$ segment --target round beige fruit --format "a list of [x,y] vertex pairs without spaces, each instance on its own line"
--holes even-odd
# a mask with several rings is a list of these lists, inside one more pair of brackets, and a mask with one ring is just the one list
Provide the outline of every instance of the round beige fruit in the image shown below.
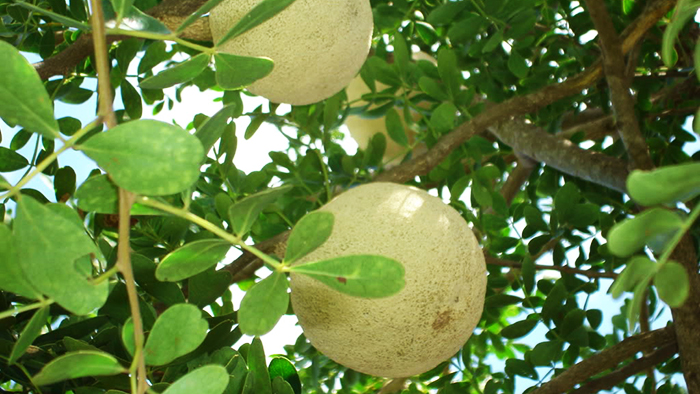
[[[273,70],[269,75],[249,86],[249,91],[275,102],[302,105],[314,103],[329,97],[342,90],[358,72],[365,60],[369,51],[373,29],[373,18],[369,0],[347,0],[339,1],[317,0],[298,0],[274,17],[224,44],[220,50],[234,55],[268,57],[275,62]],[[225,0],[210,12],[209,22],[214,42],[218,41],[244,16],[263,0]]]
[[295,264],[352,254],[376,254],[395,259],[404,265],[406,286],[399,293],[385,298],[369,299],[345,295],[308,276],[291,273],[291,302],[306,336],[317,349],[339,364],[364,373],[384,377],[409,377],[429,370],[456,354],[470,336],[480,318],[484,302],[487,276],[483,254],[473,233],[459,213],[439,199],[418,188],[390,183],[371,183],[348,190],[320,209],[334,214],[335,220],[331,236],[322,246]]

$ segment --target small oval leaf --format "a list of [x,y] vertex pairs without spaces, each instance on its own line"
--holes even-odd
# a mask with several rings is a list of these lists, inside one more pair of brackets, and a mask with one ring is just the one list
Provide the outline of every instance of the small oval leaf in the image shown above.
[[149,365],[164,365],[196,349],[205,339],[209,325],[202,317],[202,313],[196,306],[189,304],[177,304],[167,309],[155,322],[146,342],[144,349],[145,362]]
[[202,394],[219,394],[223,393],[227,386],[229,381],[229,376],[225,368],[219,365],[206,365],[192,371],[177,380],[164,391],[163,394],[189,394],[193,393]]
[[660,208],[655,208],[643,212],[632,219],[628,219],[621,222],[612,227],[607,236],[609,252],[621,257],[626,257],[630,256],[639,250],[646,244],[656,251],[662,250],[665,245],[676,233],[683,225],[683,219],[677,214],[671,211]]
[[269,189],[247,197],[237,202],[229,208],[229,216],[232,229],[234,234],[241,236],[248,232],[248,231],[264,208],[273,202],[293,188],[290,184],[276,188]]
[[27,324],[13,348],[9,358],[8,363],[10,365],[14,364],[19,358],[41,333],[43,326],[47,323],[47,319],[49,315],[49,306],[44,306],[36,311],[29,322]]
[[660,267],[654,278],[654,284],[659,292],[659,297],[667,303],[670,307],[675,308],[682,306],[689,294],[689,280],[688,275],[684,267],[678,263],[673,261],[668,261]]
[[287,311],[289,303],[288,282],[285,274],[275,271],[269,276],[251,287],[242,300],[238,315],[239,327],[244,334],[255,336],[263,335],[272,330],[282,315]]
[[119,125],[107,131],[94,136],[79,147],[109,173],[116,184],[125,189],[139,194],[155,196],[175,194],[191,186],[198,178],[200,174],[199,168],[203,155],[202,145],[197,138],[177,126],[153,120],[138,120]]
[[273,70],[274,63],[271,59],[263,57],[253,57],[241,56],[224,53],[217,53],[214,55],[216,70],[215,78],[220,87],[227,90],[238,89],[245,87],[266,76]]
[[346,294],[367,298],[380,298],[390,296],[397,293],[403,289],[405,285],[403,264],[393,259],[387,257],[374,255],[349,255],[330,259],[306,263],[290,267],[290,272],[307,275],[318,280],[332,288]]
[[210,58],[209,54],[201,53],[173,67],[166,69],[158,74],[143,80],[138,85],[144,89],[164,89],[172,86],[190,81],[199,75],[209,64]]
[[329,237],[332,231],[334,220],[334,215],[329,212],[323,212],[315,211],[304,216],[294,227],[287,242],[287,248],[285,254],[285,263],[290,264],[308,254],[323,244]]
[[635,256],[628,262],[626,267],[616,279],[610,289],[613,298],[619,298],[623,292],[629,291],[633,291],[639,282],[653,274],[657,269],[657,264],[646,257],[640,256]]
[[514,339],[522,337],[528,334],[537,324],[539,320],[531,319],[527,319],[520,321],[516,322],[507,326],[502,329],[500,335],[505,338],[510,339]]
[[220,46],[229,40],[255,27],[278,14],[294,2],[296,0],[263,0],[258,4],[247,14],[240,19],[237,24],[232,27],[216,44],[216,46]]
[[117,359],[107,353],[96,351],[79,351],[63,355],[53,360],[43,367],[41,371],[31,379],[35,385],[40,386],[46,385],[70,379],[92,376],[105,376],[114,375],[126,372],[126,369],[121,366]]
[[229,242],[218,239],[205,239],[186,244],[169,254],[161,261],[156,270],[156,278],[161,281],[176,282],[193,276],[207,270],[210,267],[223,260],[232,246]]
[[626,182],[629,193],[632,198],[639,203],[646,206],[679,202],[686,201],[695,197],[700,194],[700,163],[689,163],[664,167],[653,171],[645,171],[635,170],[628,177]]

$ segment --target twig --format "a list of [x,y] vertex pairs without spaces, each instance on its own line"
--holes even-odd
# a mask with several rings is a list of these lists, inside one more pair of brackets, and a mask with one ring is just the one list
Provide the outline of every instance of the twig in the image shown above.
[[636,117],[634,100],[629,90],[628,81],[625,74],[626,68],[621,42],[603,1],[597,0],[585,0],[588,10],[598,33],[599,42],[603,52],[603,66],[610,91],[610,95],[620,134],[628,153],[632,169],[652,169],[654,166],[651,160],[646,142],[643,137]]
[[[615,386],[623,382],[629,377],[637,374],[646,369],[653,371],[654,367],[678,352],[678,345],[675,343],[670,343],[641,358],[636,360],[625,366],[601,378],[594,380],[571,392],[570,394],[593,394],[598,393],[604,390],[610,390]],[[655,383],[652,386],[652,392],[655,392]]]
[[626,338],[621,342],[594,355],[572,366],[542,386],[529,392],[529,394],[558,394],[565,393],[572,389],[578,384],[599,373],[615,367],[620,363],[641,351],[669,345],[675,343],[676,338],[674,328],[669,326],[661,329]]
[[[606,278],[615,279],[618,275],[613,272],[602,272],[590,270],[582,270],[577,268],[565,266],[559,266],[534,264],[536,270],[550,270],[570,274],[577,274],[592,278]],[[514,261],[500,259],[489,255],[485,254],[486,264],[522,269],[522,263]]]
[[537,162],[524,155],[517,154],[517,164],[516,168],[512,170],[506,181],[503,185],[500,192],[506,201],[509,206],[522,187],[527,181],[535,167],[537,166]]
[[[130,212],[134,197],[132,193],[120,188],[119,193],[119,221],[117,253],[117,264],[125,282],[134,329],[134,360],[130,369],[132,394],[142,394],[146,392],[148,386],[143,352],[144,336],[138,296],[130,258]],[[92,15],[91,20],[96,69],[98,78],[99,106],[99,117],[104,120],[109,129],[116,127],[117,123],[113,108],[113,103],[109,67],[109,61],[102,4],[100,0],[91,0]]]

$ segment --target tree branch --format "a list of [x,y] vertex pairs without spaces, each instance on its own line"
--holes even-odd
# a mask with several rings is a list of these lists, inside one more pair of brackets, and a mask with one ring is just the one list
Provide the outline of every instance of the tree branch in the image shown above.
[[681,307],[672,309],[672,315],[677,336],[682,368],[687,387],[689,393],[700,393],[700,352],[694,350],[700,342],[700,304],[700,277],[698,273],[698,258],[692,236],[686,234],[671,255],[671,259],[679,263],[685,268],[689,278],[690,284],[689,296]]
[[[613,272],[602,272],[590,270],[583,270],[572,267],[534,264],[536,270],[550,270],[570,274],[576,274],[585,276],[591,278],[606,278],[615,279],[618,275]],[[500,259],[489,255],[485,254],[486,264],[522,269],[522,263],[514,261]]]
[[558,394],[565,393],[572,389],[578,384],[595,375],[609,369],[615,368],[623,361],[642,351],[666,346],[675,343],[676,338],[674,328],[669,326],[661,329],[626,338],[621,342],[594,355],[572,366],[537,389],[533,390],[528,394]]
[[506,201],[506,203],[510,206],[513,200],[522,187],[527,181],[530,176],[537,165],[537,162],[524,155],[516,154],[517,160],[517,166],[511,172],[502,187],[500,192]]
[[534,125],[519,119],[510,119],[490,127],[490,131],[505,143],[511,146],[515,150],[537,161],[542,162],[565,173],[602,185],[621,192],[626,190],[625,182],[628,172],[626,163],[620,159],[597,152],[585,150],[568,141],[548,133]]
[[648,170],[654,167],[650,157],[647,144],[641,133],[635,112],[635,104],[628,85],[628,80],[625,74],[626,66],[620,40],[607,11],[605,3],[599,0],[585,0],[588,10],[598,33],[599,42],[603,52],[603,66],[610,91],[610,95],[620,135],[627,150],[632,168]]
[[574,390],[569,394],[594,394],[604,390],[610,390],[615,386],[623,382],[629,377],[637,374],[647,369],[653,370],[653,367],[666,360],[678,352],[678,345],[675,343],[670,343],[653,352],[648,355],[636,360],[625,366],[603,377],[587,383],[578,389]]
[[[82,61],[93,53],[93,36],[90,32],[82,35],[66,49],[43,61],[35,63],[34,67],[42,80],[46,80],[53,76],[66,75],[70,72]],[[206,1],[200,0],[166,0],[146,12],[162,22],[171,30],[175,30],[185,18],[198,9]],[[200,41],[211,41],[211,34],[209,30],[208,21],[205,17],[201,19],[187,28],[179,37]],[[108,35],[106,39],[107,45],[131,37],[124,35]]]

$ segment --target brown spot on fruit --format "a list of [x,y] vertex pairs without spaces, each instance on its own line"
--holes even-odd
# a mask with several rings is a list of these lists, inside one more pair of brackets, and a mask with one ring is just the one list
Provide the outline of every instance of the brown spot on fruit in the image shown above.
[[440,312],[435,319],[431,327],[435,330],[439,330],[445,327],[452,320],[451,316],[451,312],[452,311],[448,310],[446,311]]

